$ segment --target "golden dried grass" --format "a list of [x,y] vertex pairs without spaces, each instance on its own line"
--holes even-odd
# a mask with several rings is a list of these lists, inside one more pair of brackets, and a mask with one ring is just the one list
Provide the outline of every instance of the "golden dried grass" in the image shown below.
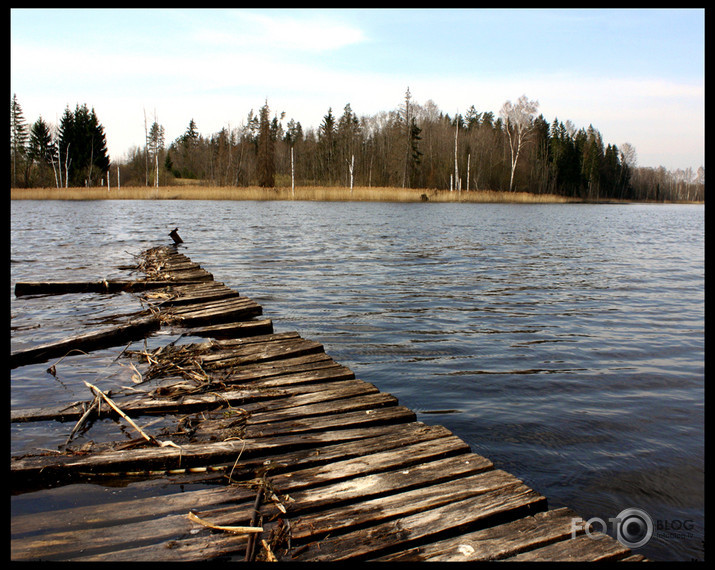
[[388,202],[422,202],[525,203],[567,203],[581,200],[561,196],[544,194],[540,195],[523,192],[473,191],[456,191],[425,189],[414,189],[375,187],[355,187],[352,191],[345,187],[326,187],[316,186],[296,187],[293,192],[291,188],[231,187],[223,187],[192,185],[157,187],[129,187],[115,188],[108,190],[104,187],[84,188],[49,188],[11,189],[11,199],[16,200],[172,200],[236,200],[257,201],[268,200],[291,201],[365,201]]

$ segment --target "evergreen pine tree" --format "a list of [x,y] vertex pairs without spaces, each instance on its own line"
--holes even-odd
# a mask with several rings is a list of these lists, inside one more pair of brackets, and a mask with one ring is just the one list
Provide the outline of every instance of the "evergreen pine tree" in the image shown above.
[[259,114],[259,125],[257,155],[258,185],[262,187],[275,187],[275,147],[274,138],[271,126],[269,105],[266,101]]
[[82,106],[77,105],[74,112],[67,107],[60,121],[59,134],[59,151],[60,165],[64,173],[66,185],[75,186],[91,186],[98,180],[102,178],[109,168],[109,158],[107,154],[106,140],[103,127],[99,122],[93,108],[91,112],[84,103]]
[[14,94],[11,103],[11,158],[12,180],[12,185],[15,186],[17,182],[17,174],[18,166],[21,167],[25,160],[26,148],[28,137],[27,127],[20,104],[17,100],[16,94]]

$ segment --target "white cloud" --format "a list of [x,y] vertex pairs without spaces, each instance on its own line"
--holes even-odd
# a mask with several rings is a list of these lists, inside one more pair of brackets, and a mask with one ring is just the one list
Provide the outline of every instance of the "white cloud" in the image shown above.
[[366,37],[362,30],[323,13],[308,10],[300,13],[298,17],[286,15],[281,11],[262,13],[240,10],[229,14],[233,23],[237,24],[237,28],[227,31],[204,28],[195,31],[194,39],[203,45],[230,48],[245,48],[251,50],[294,50],[310,52],[322,52],[335,50],[365,41]]

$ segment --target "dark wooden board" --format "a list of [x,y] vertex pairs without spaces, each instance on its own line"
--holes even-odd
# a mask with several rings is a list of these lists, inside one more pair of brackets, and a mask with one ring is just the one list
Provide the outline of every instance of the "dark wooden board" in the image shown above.
[[86,352],[119,345],[128,341],[140,339],[160,328],[160,320],[154,316],[150,316],[132,320],[126,323],[74,336],[63,340],[13,352],[10,356],[10,367],[14,368],[33,363],[44,362],[50,359],[63,356],[74,350]]

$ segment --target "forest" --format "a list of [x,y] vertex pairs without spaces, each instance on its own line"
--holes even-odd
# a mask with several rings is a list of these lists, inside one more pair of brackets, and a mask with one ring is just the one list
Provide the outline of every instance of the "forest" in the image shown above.
[[538,111],[539,103],[522,96],[514,103],[507,101],[497,113],[470,108],[463,114],[444,114],[431,99],[422,105],[413,101],[408,87],[400,104],[393,110],[358,116],[348,102],[341,111],[327,110],[319,127],[303,129],[300,122],[281,113],[272,113],[267,100],[256,114],[252,109],[238,127],[226,127],[209,135],[202,135],[192,117],[183,135],[167,143],[162,125],[144,117],[145,141],[129,150],[124,159],[111,162],[107,152],[106,134],[93,109],[77,104],[73,112],[68,105],[57,126],[39,118],[29,126],[16,95],[11,99],[11,187],[67,187],[100,186],[108,178],[114,186],[168,186],[195,179],[205,186],[256,186],[265,188],[298,186],[383,187],[452,190],[487,190],[559,195],[587,200],[704,201],[704,167],[672,170],[638,166],[636,149],[632,145],[607,143],[593,125],[577,128],[571,121],[547,120]]

